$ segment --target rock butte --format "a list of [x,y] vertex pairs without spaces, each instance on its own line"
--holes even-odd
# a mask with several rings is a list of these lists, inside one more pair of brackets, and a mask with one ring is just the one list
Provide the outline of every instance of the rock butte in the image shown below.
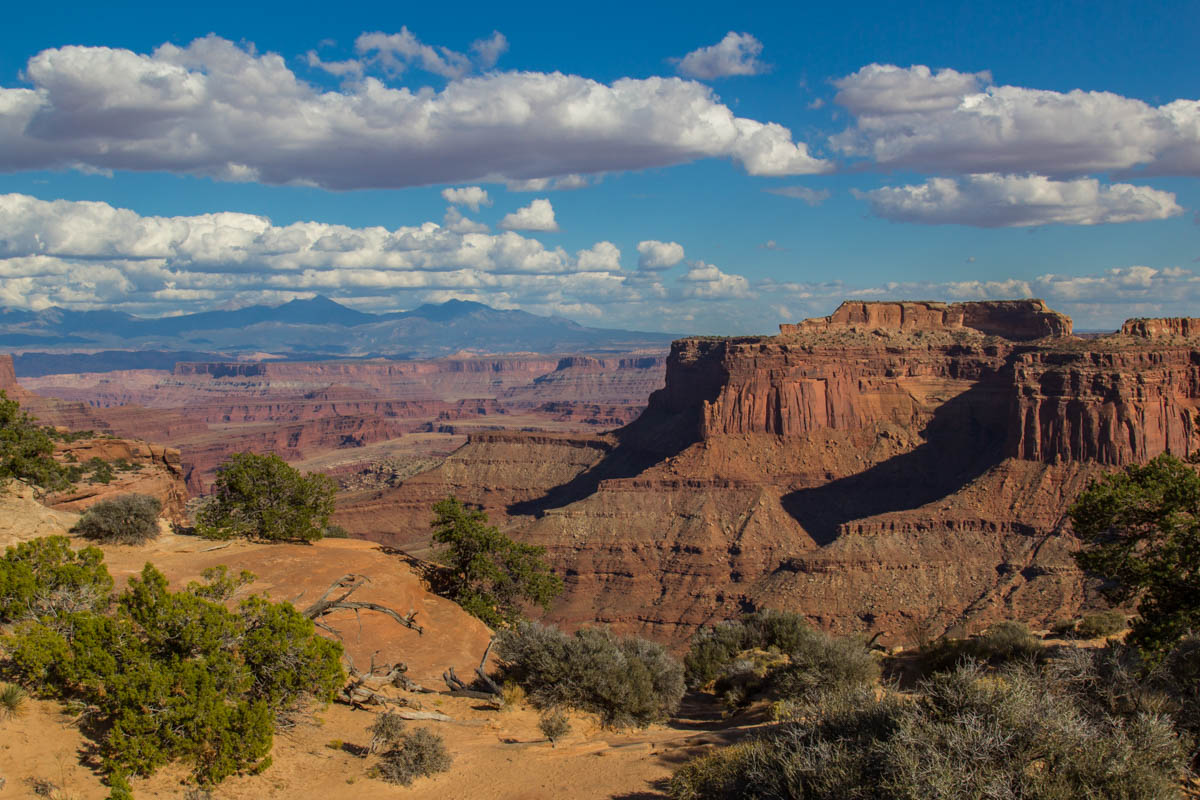
[[984,303],[846,302],[829,317],[782,325],[779,337],[686,338],[673,343],[664,383],[637,421],[605,435],[563,436],[509,432],[475,434],[439,466],[391,488],[350,494],[341,501],[337,520],[357,535],[421,552],[427,544],[429,507],[447,493],[480,505],[519,539],[545,546],[567,590],[548,618],[569,628],[598,621],[680,645],[699,626],[762,606],[794,610],[835,631],[884,631],[886,641],[910,641],[919,627],[938,632],[958,622],[974,629],[1002,617],[1049,623],[1095,601],[1094,591],[1069,556],[1077,545],[1064,519],[1065,509],[1092,477],[1167,451],[1183,456],[1199,448],[1200,319],[1135,320],[1111,336],[1073,337],[1070,319],[1035,300]]

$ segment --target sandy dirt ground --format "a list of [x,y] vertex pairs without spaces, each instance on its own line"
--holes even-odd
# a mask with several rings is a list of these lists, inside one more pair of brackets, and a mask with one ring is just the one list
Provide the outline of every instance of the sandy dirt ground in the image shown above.
[[[453,760],[449,771],[402,788],[368,776],[376,758],[356,755],[369,741],[368,729],[377,713],[337,704],[315,709],[294,728],[276,735],[271,767],[258,776],[235,776],[219,784],[211,794],[219,800],[374,798],[427,798],[437,800],[492,798],[657,798],[675,766],[696,753],[742,736],[750,725],[743,719],[727,721],[702,699],[690,701],[678,719],[642,730],[615,731],[603,728],[589,714],[571,714],[572,732],[554,746],[538,730],[538,712],[529,706],[498,712],[482,701],[450,696],[440,674],[451,665],[461,677],[470,675],[488,644],[492,632],[448,600],[430,594],[407,557],[372,543],[355,540],[325,540],[314,545],[267,545],[244,542],[220,543],[165,532],[149,546],[105,546],[105,560],[118,586],[151,562],[178,587],[199,578],[204,568],[222,563],[234,571],[249,569],[258,577],[246,590],[292,601],[301,609],[316,599],[335,579],[352,572],[372,579],[353,598],[385,604],[405,613],[413,611],[424,630],[420,635],[380,614],[341,612],[323,618],[341,633],[345,646],[358,664],[406,662],[409,677],[432,691],[405,695],[422,709],[451,716],[450,722],[413,721],[411,727],[427,727],[443,735]],[[0,720],[0,799],[44,796],[89,799],[108,796],[90,756],[91,745],[62,704],[29,698],[19,716]],[[48,510],[29,498],[9,496],[0,503],[0,516],[20,518],[23,538],[64,531],[77,516]],[[182,798],[191,785],[185,765],[175,765],[132,783],[137,798]]]
[[[572,714],[572,732],[553,746],[538,731],[536,710],[527,707],[512,711],[494,711],[477,701],[445,695],[423,695],[424,707],[452,716],[453,722],[409,722],[410,727],[428,727],[443,735],[453,760],[449,772],[415,781],[409,788],[392,785],[368,776],[375,757],[360,757],[355,751],[369,742],[368,728],[376,714],[339,705],[315,710],[311,719],[274,738],[273,765],[260,775],[231,777],[213,789],[212,797],[245,800],[261,798],[411,798],[423,800],[536,800],[556,798],[660,798],[674,767],[688,758],[741,737],[749,728],[734,722],[723,722],[706,709],[695,709],[669,724],[622,732],[603,729],[588,715]],[[87,762],[87,744],[60,703],[30,700],[21,716],[0,723],[0,775],[8,782],[0,798],[35,797],[33,781],[47,781],[56,788],[52,796],[63,798],[104,798],[107,791]],[[177,765],[163,769],[148,779],[132,781],[137,798],[181,798],[190,786],[186,769]]]

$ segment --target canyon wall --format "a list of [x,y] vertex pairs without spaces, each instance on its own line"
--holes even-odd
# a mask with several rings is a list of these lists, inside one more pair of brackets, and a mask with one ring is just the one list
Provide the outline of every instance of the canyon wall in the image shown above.
[[[427,544],[428,507],[448,493],[480,505],[514,537],[544,546],[567,590],[547,617],[570,628],[598,621],[681,645],[698,626],[764,606],[797,610],[831,631],[882,631],[885,641],[911,641],[913,630],[964,624],[974,630],[1002,617],[1046,624],[1097,602],[1094,587],[1075,568],[1065,510],[1092,477],[1165,451],[1184,456],[1197,449],[1200,341],[1184,337],[1185,325],[1152,322],[1098,339],[1074,338],[1070,320],[1036,300],[984,304],[846,303],[830,317],[782,326],[779,337],[697,338],[675,341],[667,361],[665,384],[636,421],[612,433],[564,442],[513,433],[500,440],[473,437],[442,466],[367,497],[347,496],[338,515],[355,534],[419,550]],[[1175,338],[1143,334],[1168,329]]]

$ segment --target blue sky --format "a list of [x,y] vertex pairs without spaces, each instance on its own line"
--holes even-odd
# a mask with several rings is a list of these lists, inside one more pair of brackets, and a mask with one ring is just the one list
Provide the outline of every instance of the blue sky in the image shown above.
[[929,4],[732,9],[714,4],[610,4],[584,11],[551,4],[457,4],[451,9],[405,4],[207,4],[200,7],[60,5],[23,11],[0,34],[0,306],[115,307],[142,314],[165,314],[323,294],[366,310],[394,310],[455,296],[571,317],[585,324],[702,333],[768,333],[781,321],[830,312],[843,297],[967,299],[1040,295],[1086,328],[1112,327],[1130,315],[1194,314],[1200,294],[1200,66],[1200,2],[1181,3]]

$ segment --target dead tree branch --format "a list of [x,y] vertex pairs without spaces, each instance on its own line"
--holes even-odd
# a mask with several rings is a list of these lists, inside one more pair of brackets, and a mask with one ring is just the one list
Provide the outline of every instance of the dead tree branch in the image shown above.
[[[371,581],[366,575],[347,574],[332,583],[328,589],[311,605],[302,613],[314,621],[320,617],[335,610],[370,610],[387,615],[404,626],[417,631],[420,635],[424,629],[415,622],[416,611],[411,610],[406,616],[392,609],[377,603],[347,600],[352,593]],[[333,599],[329,597],[340,589],[342,593]]]
[[[413,702],[384,694],[379,690],[388,685],[409,691],[426,693],[431,691],[406,678],[407,665],[398,662],[377,667],[375,663],[376,652],[372,654],[370,669],[365,673],[358,670],[350,654],[345,655],[351,680],[339,694],[338,699],[353,706],[380,705],[413,706]],[[316,601],[302,612],[316,626],[341,639],[341,633],[322,620],[323,616],[336,610],[352,610],[359,622],[361,637],[361,610],[375,611],[390,617],[399,623],[422,634],[424,629],[415,622],[416,611],[410,610],[407,616],[379,603],[348,600],[352,594],[371,580],[368,576],[350,573],[334,581]]]
[[475,671],[479,681],[488,691],[473,690],[456,676],[453,665],[442,675],[443,679],[453,695],[462,696],[499,703],[502,696],[502,691],[500,686],[486,674],[486,663],[495,641],[494,637],[489,643],[478,666]]

